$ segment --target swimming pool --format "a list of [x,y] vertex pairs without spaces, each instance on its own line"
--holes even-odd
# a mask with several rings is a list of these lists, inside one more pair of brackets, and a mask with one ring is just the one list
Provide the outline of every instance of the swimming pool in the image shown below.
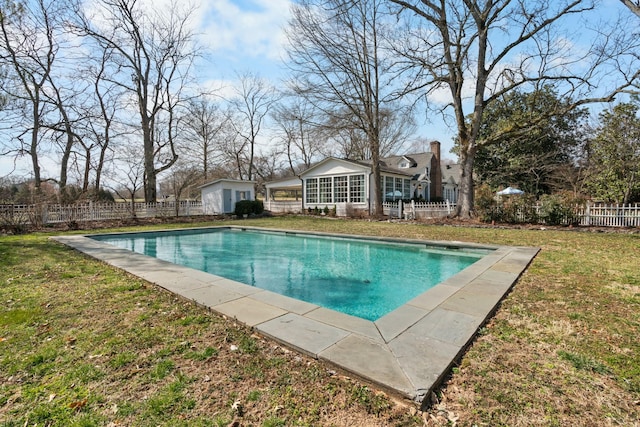
[[[460,242],[426,241],[352,236],[355,240],[380,241],[386,244],[409,243],[428,248],[487,254],[468,267],[431,288],[379,319],[371,321],[211,274],[117,247],[100,240],[109,237],[133,236],[134,234],[119,233],[110,235],[68,235],[51,237],[57,241],[110,265],[126,271],[178,296],[193,301],[214,312],[253,328],[259,333],[296,350],[330,363],[395,393],[424,403],[442,380],[478,330],[538,253],[539,247],[501,246]],[[182,234],[197,234],[203,231],[233,230],[245,231],[250,229],[335,240],[346,236],[322,233],[225,225],[218,227],[178,231]],[[405,277],[398,273],[395,287],[402,287]],[[177,231],[168,231],[166,236]]]
[[360,238],[343,238],[280,232],[222,228],[224,229],[173,231],[97,236],[92,238],[112,245],[166,261],[206,272],[364,319],[374,321],[391,312],[432,287],[463,270],[487,254],[489,250],[444,248],[425,244],[367,240]]

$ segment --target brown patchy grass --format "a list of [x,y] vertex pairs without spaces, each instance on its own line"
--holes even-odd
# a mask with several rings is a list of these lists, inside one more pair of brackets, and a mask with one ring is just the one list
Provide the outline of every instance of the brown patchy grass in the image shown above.
[[178,425],[199,426],[246,425],[257,426],[302,425],[369,426],[384,425],[573,426],[640,425],[640,272],[637,257],[640,252],[640,235],[627,233],[595,233],[564,230],[536,230],[299,218],[274,218],[242,221],[246,225],[357,234],[518,245],[540,246],[542,251],[474,341],[437,395],[429,411],[420,414],[412,405],[334,371],[332,367],[287,350],[246,328],[159,290],[137,278],[111,268],[47,240],[47,234],[0,238],[0,421],[6,425]]

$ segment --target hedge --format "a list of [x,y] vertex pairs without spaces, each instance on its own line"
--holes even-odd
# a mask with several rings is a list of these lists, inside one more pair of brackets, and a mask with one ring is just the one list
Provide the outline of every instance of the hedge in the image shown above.
[[262,214],[264,210],[263,202],[259,200],[253,200],[255,201],[247,200],[244,200],[236,202],[234,214],[238,216],[249,215],[253,214],[258,215]]

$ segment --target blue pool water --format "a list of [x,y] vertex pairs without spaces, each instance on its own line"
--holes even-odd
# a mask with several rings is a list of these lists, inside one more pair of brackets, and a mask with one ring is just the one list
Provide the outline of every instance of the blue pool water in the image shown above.
[[372,321],[376,320],[475,262],[488,252],[443,249],[423,244],[402,244],[360,239],[340,238],[288,233],[225,228],[206,230],[195,230],[98,236],[93,238],[116,246],[254,286]]

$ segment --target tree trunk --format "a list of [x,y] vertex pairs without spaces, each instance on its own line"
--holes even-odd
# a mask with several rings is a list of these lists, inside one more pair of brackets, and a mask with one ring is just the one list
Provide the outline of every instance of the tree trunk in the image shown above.
[[[154,165],[154,144],[153,137],[151,133],[151,127],[152,125],[148,117],[144,117],[142,121],[144,152],[144,186],[145,202],[150,203],[155,202],[157,198],[157,188],[156,173]],[[141,111],[145,111],[142,108],[141,106]]]
[[145,203],[152,203],[156,201],[157,197],[157,188],[156,190],[157,183],[155,171],[153,167],[153,157],[145,153],[145,183],[144,187],[145,195]]
[[376,218],[381,218],[383,215],[382,189],[380,187],[381,180],[379,148],[379,144],[377,140],[370,142],[373,179],[374,198],[375,202],[373,216]]
[[250,154],[248,170],[248,181],[252,180],[255,149],[255,138],[253,128],[252,130],[252,135],[250,143]]
[[58,98],[59,105],[58,107],[62,115],[64,123],[65,131],[67,138],[60,164],[60,179],[59,181],[60,197],[64,199],[64,202],[70,202],[67,197],[66,190],[68,175],[68,164],[71,153],[73,147],[74,139],[73,133],[70,122],[59,97]]
[[38,150],[39,123],[38,104],[34,102],[33,108],[34,112],[33,123],[33,129],[31,135],[30,153],[32,164],[33,171],[34,175],[34,186],[36,190],[40,189],[41,185],[41,179],[37,148]]
[[102,172],[104,165],[108,143],[109,138],[107,137],[105,140],[105,144],[101,146],[100,154],[98,163],[96,169],[95,185],[95,189],[96,195],[100,189],[101,185],[101,180]]
[[[91,164],[91,152],[90,150],[86,150],[86,157],[84,169],[83,180],[82,188],[82,192],[85,193],[88,191],[89,187],[90,172]],[[97,195],[97,190],[96,193]]]
[[477,148],[475,143],[470,143],[461,146],[463,147],[460,154],[461,178],[459,192],[459,196],[454,213],[450,216],[465,219],[469,219],[475,217],[474,199],[473,165]]
[[[206,142],[204,143],[203,158],[203,174],[205,183],[207,182],[208,178],[208,166],[209,158],[208,154],[209,148],[209,144],[210,143]],[[204,137],[205,141],[209,141],[208,140],[208,137]]]

